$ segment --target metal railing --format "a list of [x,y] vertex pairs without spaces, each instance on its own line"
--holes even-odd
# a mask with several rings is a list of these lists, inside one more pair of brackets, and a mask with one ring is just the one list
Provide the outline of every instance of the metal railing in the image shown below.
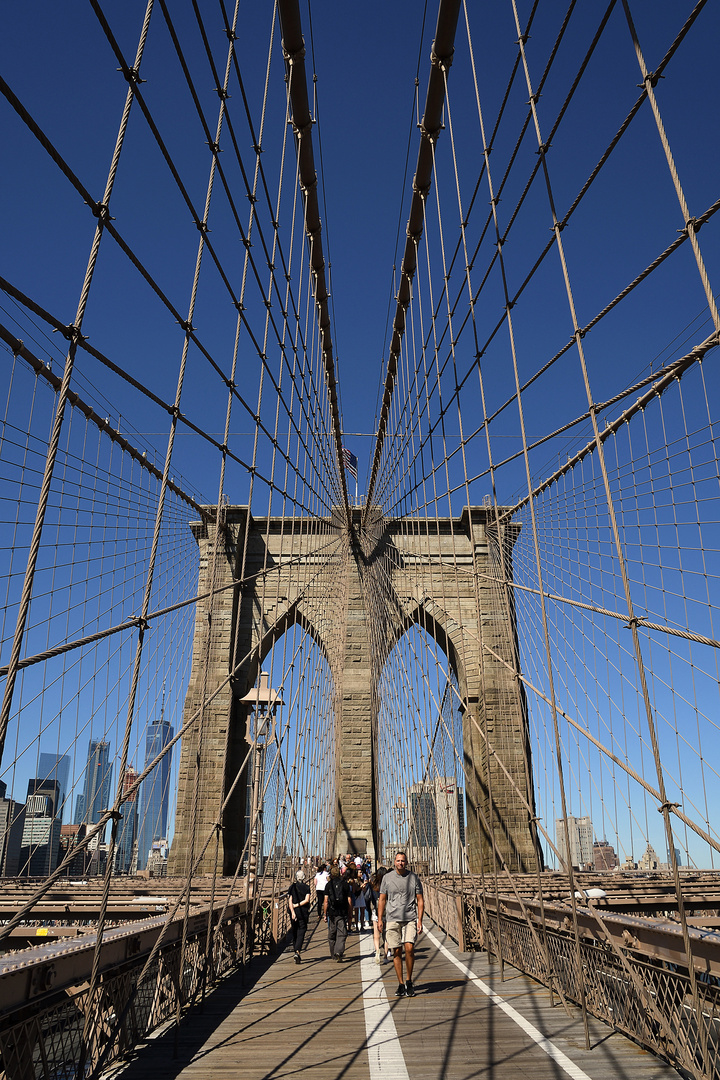
[[484,950],[549,987],[564,999],[581,1004],[581,982],[588,1012],[698,1079],[720,1075],[720,934],[705,930],[692,929],[693,958],[701,1000],[701,1020],[706,1036],[706,1050],[693,1000],[680,927],[670,921],[618,914],[585,906],[579,909],[580,963],[569,917],[569,906],[555,903],[544,905],[545,930],[541,925],[539,901],[524,901],[525,913],[514,897],[501,896],[497,907],[493,895],[480,896],[471,882],[465,887],[434,882],[425,883],[426,911],[465,951]]
[[[149,1034],[201,999],[218,981],[233,973],[253,956],[272,953],[286,935],[289,924],[286,904],[274,893],[252,901],[195,909],[189,919],[183,948],[183,915],[168,922],[162,917],[110,929],[103,937],[98,988],[90,1001],[90,976],[96,934],[10,954],[1,960],[0,971],[0,1080],[77,1080],[78,1076],[94,1077],[142,1043]],[[83,1048],[83,1031],[91,1032]],[[147,964],[159,940],[160,946]]]

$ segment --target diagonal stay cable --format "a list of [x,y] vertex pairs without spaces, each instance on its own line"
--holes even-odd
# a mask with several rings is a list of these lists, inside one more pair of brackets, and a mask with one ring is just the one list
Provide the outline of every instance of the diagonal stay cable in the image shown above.
[[[83,349],[150,399],[169,415],[176,415],[179,422],[219,450],[227,453],[230,458],[249,472],[254,467],[236,454],[225,444],[221,443],[193,421],[181,410],[165,401],[94,347],[82,338],[78,342],[78,347]],[[73,328],[62,323],[1,276],[0,287],[71,340]],[[0,327],[0,336],[42,376],[54,387],[57,379],[43,362],[24,349],[23,343],[8,331],[4,332]],[[272,445],[277,443],[275,436],[260,421],[258,425]],[[255,421],[255,411],[233,390],[234,395],[243,405]],[[260,479],[269,484],[270,480],[255,466],[255,471]],[[291,421],[292,427],[302,442],[303,437],[296,422]],[[291,461],[287,452],[280,449],[278,445],[279,452],[291,466]],[[193,508],[204,514],[208,513],[207,508],[203,511],[192,501]],[[191,498],[184,495],[177,488],[177,493],[187,501]],[[310,510],[305,504],[300,504],[304,510]],[[16,350],[15,344],[22,347]],[[174,490],[173,483],[168,484]],[[114,430],[109,428],[109,434]]]
[[[142,467],[152,474],[157,479],[162,479],[162,473],[152,462],[104,419],[102,418],[73,391],[69,391],[68,398],[71,405],[76,408],[101,431],[114,441]],[[55,390],[59,391],[62,380],[57,376],[18,339],[0,323],[0,337],[12,350],[14,355],[19,356]],[[195,510],[203,519],[212,520],[213,513],[198,503],[171,480],[167,486],[180,498]]]
[[[0,75],[0,90],[52,159],[87,204],[91,212],[102,224],[103,229],[113,238],[123,252],[226,385],[229,380],[207,348],[202,344],[193,326],[189,325],[112,222],[105,204],[94,199],[68,164],[3,78]],[[144,113],[183,196],[192,217],[199,229],[202,224],[197,211],[185,189],[146,104],[135,84],[134,69],[127,64],[118,48],[116,53],[125,76],[135,87],[135,98]],[[82,335],[77,335],[77,346],[84,348],[124,378],[129,377],[119,367],[88,346]],[[263,351],[247,320],[242,317],[242,322],[270,378],[275,381],[265,362]],[[48,318],[42,308],[25,298],[19,290],[10,287],[7,291],[43,318]],[[75,328],[50,318],[49,322],[69,340],[75,335]],[[251,419],[255,420],[255,412],[235,386],[232,391]],[[235,307],[238,303],[221,266],[217,267],[228,288]],[[205,231],[205,246],[219,264]],[[267,438],[272,441],[272,436],[261,421],[260,426]],[[260,278],[255,270],[258,286],[262,289]],[[290,416],[290,422],[294,427],[294,419]],[[275,326],[276,336],[281,340]]]

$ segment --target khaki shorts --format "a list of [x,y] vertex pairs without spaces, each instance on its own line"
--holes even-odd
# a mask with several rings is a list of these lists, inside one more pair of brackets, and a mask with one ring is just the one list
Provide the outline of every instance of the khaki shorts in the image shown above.
[[385,936],[386,946],[390,949],[400,948],[401,944],[414,943],[417,936],[417,924],[415,920],[410,922],[388,922],[385,927]]

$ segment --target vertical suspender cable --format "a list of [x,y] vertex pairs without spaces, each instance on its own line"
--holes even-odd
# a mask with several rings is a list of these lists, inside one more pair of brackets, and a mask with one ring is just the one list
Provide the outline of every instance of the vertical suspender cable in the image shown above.
[[432,52],[432,64],[421,128],[422,135],[413,187],[413,194],[408,224],[406,245],[401,267],[401,275],[397,298],[397,305],[375,447],[363,517],[364,525],[373,495],[382,453],[390,406],[396,378],[402,340],[405,330],[406,312],[411,299],[412,285],[417,266],[417,245],[422,234],[425,214],[425,199],[432,183],[433,155],[432,144],[442,127],[442,114],[445,98],[445,79],[440,65],[449,66],[453,55],[455,35],[460,9],[460,0],[441,0]]
[[329,311],[329,295],[326,282],[322,237],[312,139],[312,117],[310,111],[304,60],[305,52],[301,26],[298,0],[280,0],[278,7],[293,114],[293,124],[296,138],[300,180],[304,196],[306,233],[310,249],[310,258],[317,316],[325,374],[331,406],[333,432],[341,492],[342,510],[349,526],[350,514],[343,458],[342,439]]

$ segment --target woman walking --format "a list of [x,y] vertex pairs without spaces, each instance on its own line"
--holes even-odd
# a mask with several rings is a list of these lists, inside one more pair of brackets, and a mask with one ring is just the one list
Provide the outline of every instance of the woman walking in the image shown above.
[[378,903],[381,882],[387,871],[387,867],[379,867],[371,878],[365,889],[366,905],[370,912],[373,930],[373,941],[375,952],[375,960],[376,964],[381,964],[381,956],[384,950],[378,925]]
[[295,964],[301,964],[301,953],[308,924],[310,905],[310,889],[305,880],[305,873],[300,869],[295,875],[296,879],[288,891],[290,915],[293,934],[293,945]]
[[364,892],[365,886],[360,874],[356,869],[352,882],[353,898],[353,920],[355,931],[363,930],[365,926],[366,902]]

